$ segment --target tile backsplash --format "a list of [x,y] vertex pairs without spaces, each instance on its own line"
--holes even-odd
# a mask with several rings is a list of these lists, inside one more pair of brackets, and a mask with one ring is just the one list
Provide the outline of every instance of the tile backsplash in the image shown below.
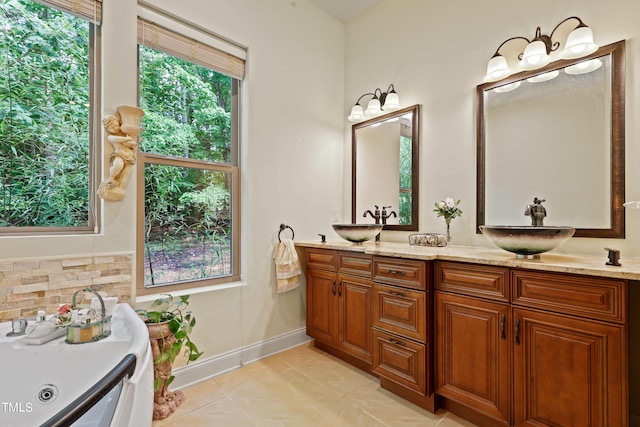
[[[75,292],[89,287],[98,292],[103,296],[117,296],[119,302],[130,302],[132,286],[132,264],[133,254],[118,254],[111,255],[63,257],[59,258],[0,260],[0,323],[19,317],[35,317],[38,310],[45,310],[47,314],[55,314],[60,304],[70,303]],[[88,293],[87,298],[92,297]]]

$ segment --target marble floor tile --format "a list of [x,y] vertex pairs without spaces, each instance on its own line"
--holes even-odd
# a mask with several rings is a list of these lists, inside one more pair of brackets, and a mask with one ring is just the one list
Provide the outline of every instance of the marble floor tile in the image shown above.
[[306,343],[281,353],[221,375],[183,390],[186,400],[167,420],[153,421],[153,427],[199,427],[203,426],[246,427],[395,427],[473,427],[474,425],[443,410],[433,414],[381,388],[376,378],[314,347],[312,343]]

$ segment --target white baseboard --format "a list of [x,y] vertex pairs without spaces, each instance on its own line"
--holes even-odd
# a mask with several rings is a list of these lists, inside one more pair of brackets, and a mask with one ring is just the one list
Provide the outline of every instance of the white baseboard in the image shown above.
[[306,335],[306,328],[303,328],[242,348],[235,350],[195,363],[176,368],[173,372],[175,379],[171,386],[171,390],[177,390],[185,388],[207,380],[221,374],[238,368],[245,365],[286,350],[304,343],[310,341],[310,337]]

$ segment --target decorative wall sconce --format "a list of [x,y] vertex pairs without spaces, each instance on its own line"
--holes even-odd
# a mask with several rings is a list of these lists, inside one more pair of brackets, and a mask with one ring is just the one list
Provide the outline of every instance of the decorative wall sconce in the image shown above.
[[[355,105],[352,108],[348,120],[352,122],[357,122],[365,118],[369,118],[380,114],[384,111],[392,111],[400,108],[399,98],[392,83],[390,84],[386,92],[382,92],[381,89],[377,88],[371,93],[366,93],[359,97]],[[363,107],[360,105],[360,101],[366,96],[372,96],[372,98],[367,105],[367,109],[363,111]]]
[[[560,41],[554,40],[554,36],[559,27],[570,21],[577,21],[577,24],[565,40],[563,49],[559,51],[556,59],[577,59],[588,55],[596,51],[599,46],[593,42],[592,30],[579,18],[574,16],[561,21],[553,30],[550,35],[542,34],[538,26],[533,40],[520,36],[513,37],[506,40],[499,46],[494,55],[490,60],[487,67],[487,73],[484,78],[484,82],[494,82],[507,77],[516,72],[539,69],[552,62],[551,53],[557,51],[561,45]],[[517,57],[518,61],[516,69],[510,68],[506,59],[500,51],[505,45],[513,41],[520,41],[524,48]],[[587,65],[582,69],[592,71],[600,65]]]
[[119,201],[123,200],[125,196],[124,186],[131,170],[137,161],[138,143],[138,138],[141,132],[140,125],[141,119],[145,114],[143,110],[135,106],[122,105],[116,108],[115,115],[106,116],[103,120],[103,125],[107,133],[107,139],[113,148],[113,152],[110,155],[110,160],[111,166],[109,170],[109,177],[103,180],[98,189],[98,195],[103,199],[109,201]]

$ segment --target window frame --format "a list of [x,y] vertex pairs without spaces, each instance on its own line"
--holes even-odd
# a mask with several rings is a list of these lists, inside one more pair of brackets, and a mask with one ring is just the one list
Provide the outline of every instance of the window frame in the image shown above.
[[[101,216],[100,201],[97,195],[97,191],[102,173],[102,151],[99,145],[101,141],[99,129],[101,129],[100,105],[102,104],[102,93],[100,89],[102,84],[101,11],[102,0],[84,0],[73,4],[82,7],[81,12],[73,13],[74,7],[67,7],[70,2],[62,0],[29,0],[86,21],[89,26],[89,113],[88,117],[89,123],[88,141],[89,147],[88,160],[89,164],[88,187],[88,222],[86,226],[75,227],[71,226],[54,227],[48,226],[0,227],[0,236],[29,236],[82,235],[94,235],[100,233]],[[91,17],[87,12],[89,4],[94,4],[96,9],[95,16]]]
[[[241,246],[241,215],[240,211],[241,193],[241,172],[239,164],[240,128],[240,96],[242,81],[235,77],[231,76],[231,162],[228,164],[190,158],[177,157],[139,151],[136,173],[137,189],[137,195],[136,206],[138,211],[136,225],[136,296],[143,296],[168,293],[182,292],[196,288],[230,283],[239,281],[241,277],[240,260]],[[145,287],[145,181],[144,172],[146,164],[156,164],[180,167],[199,168],[231,174],[231,182],[230,206],[231,214],[231,274],[218,277],[213,277],[198,279],[192,279],[149,287]],[[156,46],[143,44],[146,48],[157,49]],[[162,49],[158,49],[166,54],[176,56]],[[138,100],[140,88],[138,82]],[[138,57],[138,68],[141,61]]]

